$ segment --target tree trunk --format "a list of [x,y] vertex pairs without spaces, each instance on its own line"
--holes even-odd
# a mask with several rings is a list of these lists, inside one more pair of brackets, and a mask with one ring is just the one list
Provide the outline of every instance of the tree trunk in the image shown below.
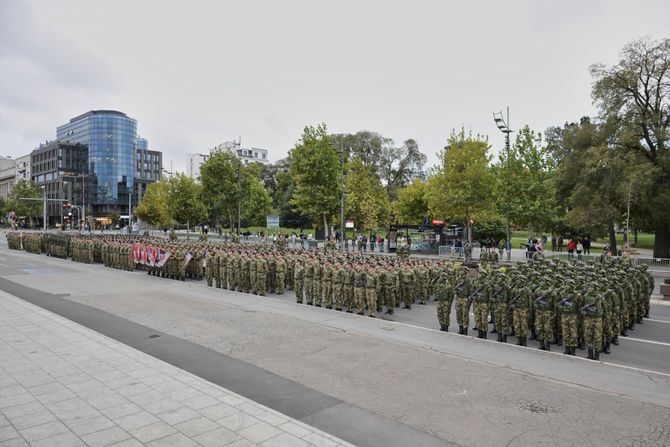
[[655,258],[670,258],[670,223],[666,222],[661,222],[656,225],[655,231],[655,235],[654,250],[653,254]]
[[327,240],[328,239],[329,233],[329,228],[328,224],[327,217],[326,213],[323,213],[324,231],[324,236]]
[[616,256],[617,254],[617,248],[616,233],[614,225],[614,222],[611,218],[608,222],[608,226],[609,242],[611,249],[613,255]]
[[634,229],[634,243],[636,247],[638,243],[638,229],[636,226]]

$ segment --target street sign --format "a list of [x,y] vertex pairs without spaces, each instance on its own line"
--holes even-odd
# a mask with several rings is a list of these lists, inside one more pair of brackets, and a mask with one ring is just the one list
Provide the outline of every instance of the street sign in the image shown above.
[[445,221],[437,219],[432,219],[432,221],[431,221],[433,225],[443,225]]
[[268,215],[267,217],[266,215],[267,228],[278,228],[280,227],[279,220],[279,216]]
[[345,228],[350,229],[351,229],[355,228],[354,221],[350,220],[346,220],[348,221],[345,221]]

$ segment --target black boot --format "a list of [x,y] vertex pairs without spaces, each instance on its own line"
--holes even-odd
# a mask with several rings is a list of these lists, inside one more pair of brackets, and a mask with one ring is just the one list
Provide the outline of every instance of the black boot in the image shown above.
[[594,349],[589,348],[588,350],[588,354],[587,358],[592,360],[594,359],[593,350]]
[[578,349],[583,350],[585,349],[585,343],[583,337],[580,337],[578,340]]
[[483,339],[487,339],[487,331],[485,330],[483,331],[482,332],[482,337]]
[[569,348],[566,344],[563,354],[568,355],[570,354],[570,346]]
[[534,328],[531,328],[531,335],[529,339],[532,340],[536,340],[537,336],[536,332]]
[[638,325],[639,324],[643,324],[643,317],[641,316],[639,316],[637,320]]
[[556,346],[561,346],[563,345],[563,341],[562,336],[559,335],[558,339],[556,344],[558,345]]
[[483,336],[483,331],[479,330],[476,332],[478,333],[477,338],[483,339],[484,335]]
[[515,336],[516,335],[515,332],[514,327],[511,327],[511,331],[510,334],[511,336]]
[[527,337],[522,337],[522,346],[528,347],[527,346]]
[[465,327],[463,329],[463,335],[467,335],[468,333],[468,329],[469,328]]
[[489,332],[493,334],[493,333],[497,333],[497,329],[494,323],[492,330]]
[[507,342],[507,335],[503,334],[502,338],[502,342],[505,343]]
[[621,331],[621,335],[625,337],[627,337],[628,336],[627,329],[626,327],[623,327]]
[[499,333],[498,331],[497,336],[497,340],[498,342],[502,342],[502,333]]
[[570,355],[575,356],[576,354],[576,347],[572,346],[574,347],[570,347]]
[[616,335],[613,337],[612,344],[616,345],[620,345],[619,344],[618,336]]
[[549,342],[547,342],[546,345],[546,350],[549,351],[550,351],[550,347],[551,343]]
[[646,311],[644,315],[644,318],[649,318],[649,311]]
[[459,330],[458,334],[461,335],[463,334],[463,326],[461,325],[459,325]]
[[594,350],[593,355],[593,360],[594,360],[598,361],[599,359],[599,352],[598,350]]
[[519,346],[523,346],[523,337],[517,337],[517,340],[516,345]]
[[605,343],[605,347],[603,352],[608,355],[611,354],[610,347],[610,342],[608,341]]
[[542,350],[546,350],[545,342],[546,341],[542,340],[541,339],[539,349]]

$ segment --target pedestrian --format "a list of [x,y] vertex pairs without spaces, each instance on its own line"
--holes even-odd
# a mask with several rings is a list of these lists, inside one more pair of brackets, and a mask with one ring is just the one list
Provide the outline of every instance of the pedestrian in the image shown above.
[[583,246],[581,242],[581,241],[578,240],[576,243],[575,249],[577,253],[577,257],[580,261],[582,259],[581,255],[583,251]]
[[576,248],[576,244],[574,240],[571,238],[570,238],[567,243],[566,247],[568,254],[568,256],[569,258],[574,256],[574,252]]

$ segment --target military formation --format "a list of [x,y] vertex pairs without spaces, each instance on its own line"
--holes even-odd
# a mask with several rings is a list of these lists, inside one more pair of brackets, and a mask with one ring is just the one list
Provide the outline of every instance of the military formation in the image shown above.
[[597,360],[601,352],[610,354],[611,345],[619,345],[619,336],[627,336],[629,331],[649,317],[650,298],[654,288],[654,278],[644,265],[637,266],[621,258],[604,258],[602,263],[591,264],[556,260],[533,260],[510,267],[492,268],[484,264],[474,272],[463,266],[447,270],[445,277],[440,279],[436,294],[438,319],[442,331],[448,331],[453,300],[460,335],[467,335],[470,321],[469,314],[471,307],[474,314],[474,327],[478,338],[486,338],[491,321],[499,342],[507,342],[508,336],[515,336],[517,345],[526,346],[529,339],[538,341],[540,350],[550,350],[552,345],[564,346],[564,355],[576,355],[576,349],[588,349],[587,358]]
[[448,331],[453,310],[460,335],[467,335],[470,328],[470,311],[474,314],[474,330],[479,338],[487,338],[491,324],[499,342],[508,342],[508,337],[515,336],[517,345],[527,346],[529,340],[536,340],[540,349],[550,350],[552,345],[564,346],[564,354],[576,355],[576,349],[588,349],[588,358],[598,360],[601,352],[609,354],[612,345],[619,345],[618,336],[625,336],[649,315],[650,296],[654,288],[654,279],[644,266],[636,266],[621,258],[605,258],[599,263],[537,259],[507,267],[496,267],[495,258],[479,264],[410,257],[402,253],[398,257],[369,255],[340,251],[329,245],[325,250],[288,249],[285,244],[267,245],[241,244],[235,238],[221,243],[169,240],[147,236],[115,235],[70,235],[63,233],[28,233],[10,232],[7,236],[9,248],[65,258],[70,257],[76,262],[97,263],[123,270],[146,270],[149,275],[178,280],[206,278],[207,286],[263,296],[293,290],[298,303],[375,317],[386,308],[386,315],[403,305],[406,310],[433,299],[437,301],[437,317],[441,331]]

